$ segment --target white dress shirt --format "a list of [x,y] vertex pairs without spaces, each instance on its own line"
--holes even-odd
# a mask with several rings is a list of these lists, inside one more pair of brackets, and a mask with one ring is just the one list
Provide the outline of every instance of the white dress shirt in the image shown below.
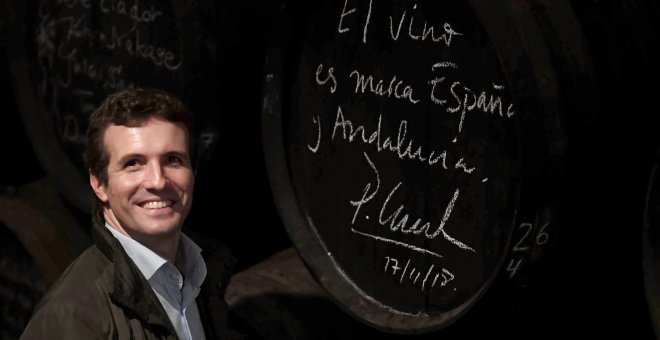
[[207,268],[201,254],[201,249],[182,232],[176,261],[182,256],[182,264],[184,268],[184,276],[180,272],[176,266],[140,243],[114,229],[106,223],[105,227],[110,230],[147,280],[164,308],[174,328],[179,339],[192,340],[205,340],[205,335],[195,300],[199,293],[201,285],[207,275]]

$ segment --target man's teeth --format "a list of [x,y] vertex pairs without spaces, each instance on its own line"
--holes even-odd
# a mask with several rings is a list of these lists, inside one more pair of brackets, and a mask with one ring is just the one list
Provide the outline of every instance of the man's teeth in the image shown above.
[[168,207],[172,205],[172,202],[168,200],[164,201],[159,201],[149,202],[142,205],[142,208],[149,209],[156,209]]

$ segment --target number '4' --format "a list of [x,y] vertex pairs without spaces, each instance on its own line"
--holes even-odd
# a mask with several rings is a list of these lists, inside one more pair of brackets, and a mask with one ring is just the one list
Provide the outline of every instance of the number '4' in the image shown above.
[[[522,259],[511,259],[508,265],[506,270],[510,273],[508,277],[513,278],[515,276],[519,269],[522,262]],[[514,264],[515,262],[515,266]]]

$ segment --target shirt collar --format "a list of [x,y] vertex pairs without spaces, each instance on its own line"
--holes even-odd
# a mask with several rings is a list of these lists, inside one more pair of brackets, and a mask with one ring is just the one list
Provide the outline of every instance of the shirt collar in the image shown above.
[[[106,223],[105,226],[120,243],[126,252],[147,280],[150,280],[159,269],[168,262],[167,260],[142,244],[118,231]],[[181,233],[180,243],[178,251],[182,251],[184,256],[184,274],[189,282],[196,287],[200,287],[206,276],[207,270],[205,263],[201,255],[201,248],[188,237],[185,234]]]

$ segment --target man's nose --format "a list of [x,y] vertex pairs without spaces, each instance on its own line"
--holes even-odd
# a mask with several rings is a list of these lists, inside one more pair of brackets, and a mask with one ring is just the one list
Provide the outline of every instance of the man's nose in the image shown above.
[[160,189],[164,188],[167,180],[164,173],[162,165],[159,163],[153,162],[148,165],[144,180],[145,187],[149,189]]

